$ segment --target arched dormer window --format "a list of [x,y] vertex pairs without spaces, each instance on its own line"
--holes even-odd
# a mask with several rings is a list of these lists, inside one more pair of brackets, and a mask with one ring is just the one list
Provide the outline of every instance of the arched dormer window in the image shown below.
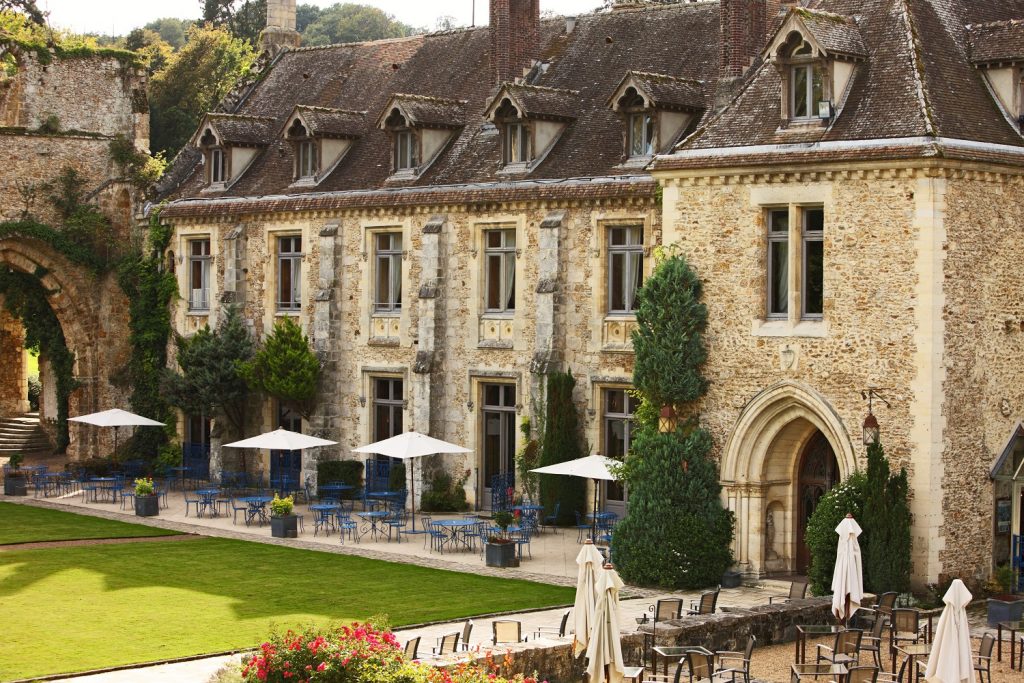
[[826,80],[822,64],[811,45],[797,32],[792,32],[788,38],[786,44],[779,53],[788,63],[788,100],[790,119],[796,121],[804,120],[809,121],[819,118],[819,104],[827,100],[825,89]]
[[653,155],[656,148],[656,139],[655,117],[642,95],[633,87],[629,87],[618,101],[618,109],[626,117],[626,152],[628,157],[632,158],[649,156]]
[[506,98],[495,112],[495,121],[499,125],[502,136],[502,148],[503,162],[504,166],[529,163],[532,159],[532,149],[529,124],[510,100]]
[[308,179],[313,178],[319,173],[319,161],[318,146],[300,119],[296,118],[288,129],[287,138],[292,141],[295,153],[295,178],[300,179]]
[[385,121],[385,127],[391,133],[393,142],[393,172],[412,171],[418,166],[418,142],[415,130],[410,126],[405,118],[396,107]]
[[226,156],[224,150],[216,136],[211,129],[207,128],[200,140],[200,146],[203,148],[207,166],[207,180],[209,184],[216,184],[226,182],[227,176],[227,165]]

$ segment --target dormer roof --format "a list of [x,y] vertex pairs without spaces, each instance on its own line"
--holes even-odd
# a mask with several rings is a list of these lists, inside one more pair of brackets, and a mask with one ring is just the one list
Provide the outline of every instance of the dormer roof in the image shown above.
[[301,105],[294,107],[293,115],[288,118],[289,122],[296,118],[300,119],[311,136],[318,137],[353,139],[360,137],[365,127],[365,112]]
[[270,141],[274,124],[274,118],[220,113],[207,113],[191,143],[198,146],[206,130],[211,130],[216,137],[219,144],[227,146],[256,147],[266,146]]
[[1024,63],[1024,19],[1011,20],[971,25],[967,26],[969,47],[971,61],[976,65]]
[[792,8],[766,49],[767,54],[771,57],[777,56],[780,47],[786,42],[793,31],[799,31],[815,47],[818,54],[824,57],[839,57],[857,59],[863,59],[868,55],[860,30],[854,17],[823,11],[804,8]]
[[702,81],[640,71],[628,71],[617,87],[608,103],[614,111],[619,109],[619,101],[629,88],[634,88],[643,99],[648,107],[662,110],[695,111],[703,110],[706,105],[706,97]]
[[497,111],[507,99],[517,111],[521,118],[551,120],[568,122],[576,119],[579,113],[579,91],[575,90],[510,83],[503,83],[497,93],[488,103],[484,115],[487,119],[493,121]]
[[409,94],[394,94],[388,100],[377,121],[377,128],[386,129],[386,120],[397,110],[410,127],[434,129],[455,129],[463,127],[466,122],[466,100],[460,100]]

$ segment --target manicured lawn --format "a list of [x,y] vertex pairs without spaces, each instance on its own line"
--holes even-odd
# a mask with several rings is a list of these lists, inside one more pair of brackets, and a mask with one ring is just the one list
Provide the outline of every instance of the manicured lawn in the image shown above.
[[178,532],[129,523],[86,516],[57,510],[31,507],[26,505],[7,503],[0,503],[0,545],[32,542],[174,535]]
[[0,650],[0,680],[90,669],[257,645],[273,624],[283,629],[310,622],[362,620],[377,614],[388,614],[394,627],[492,612],[572,603],[573,589],[468,574],[242,541],[208,538],[184,543],[144,542],[116,545],[28,550],[9,549],[0,553],[0,614],[4,615],[4,643]]

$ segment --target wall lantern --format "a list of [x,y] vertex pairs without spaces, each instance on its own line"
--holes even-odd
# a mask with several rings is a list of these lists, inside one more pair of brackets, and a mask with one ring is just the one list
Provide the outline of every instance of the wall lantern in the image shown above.
[[880,438],[880,427],[877,419],[872,412],[872,400],[876,399],[882,402],[889,408],[889,403],[879,394],[875,388],[870,387],[865,391],[861,391],[861,397],[869,402],[868,414],[863,423],[863,442],[865,446],[870,446],[878,442]]

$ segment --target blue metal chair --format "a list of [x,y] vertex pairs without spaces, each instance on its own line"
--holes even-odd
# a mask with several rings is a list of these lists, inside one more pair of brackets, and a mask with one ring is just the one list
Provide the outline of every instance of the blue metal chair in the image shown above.
[[328,534],[333,530],[333,521],[334,517],[331,510],[315,509],[312,510],[314,527],[314,537],[321,531]]
[[199,517],[202,503],[202,499],[196,495],[190,497],[190,493],[186,489],[183,493],[186,511],[186,517],[188,514],[189,506],[195,506],[196,516]]
[[523,554],[523,547],[525,546],[532,560],[532,552],[530,549],[530,545],[532,530],[527,526],[522,526],[520,530],[512,533],[512,537],[517,546],[518,556],[521,561]]
[[237,516],[238,512],[243,512],[243,520],[247,525],[249,521],[248,517],[249,507],[248,503],[240,502],[233,495],[230,499],[230,505],[232,510],[233,524],[237,526]]
[[560,501],[556,501],[553,514],[544,516],[542,522],[542,526],[546,526],[552,528],[553,531],[557,531],[556,523],[560,512]]
[[585,517],[578,511],[575,511],[576,523],[576,527],[578,534],[577,542],[582,543],[585,538],[589,533],[591,531],[592,525],[586,521]]
[[424,522],[430,542],[430,549],[432,550],[437,549],[439,553],[443,553],[443,548],[446,543],[447,537],[446,533],[441,529],[434,526],[432,519],[427,518]]
[[407,523],[406,513],[404,509],[397,509],[393,508],[385,519],[388,529],[389,541],[393,532],[397,541],[401,542],[402,531],[405,527]]
[[350,540],[356,540],[358,543],[357,526],[356,522],[352,520],[348,513],[343,511],[336,512],[337,525],[340,531],[341,543],[344,544],[345,533],[348,533]]

